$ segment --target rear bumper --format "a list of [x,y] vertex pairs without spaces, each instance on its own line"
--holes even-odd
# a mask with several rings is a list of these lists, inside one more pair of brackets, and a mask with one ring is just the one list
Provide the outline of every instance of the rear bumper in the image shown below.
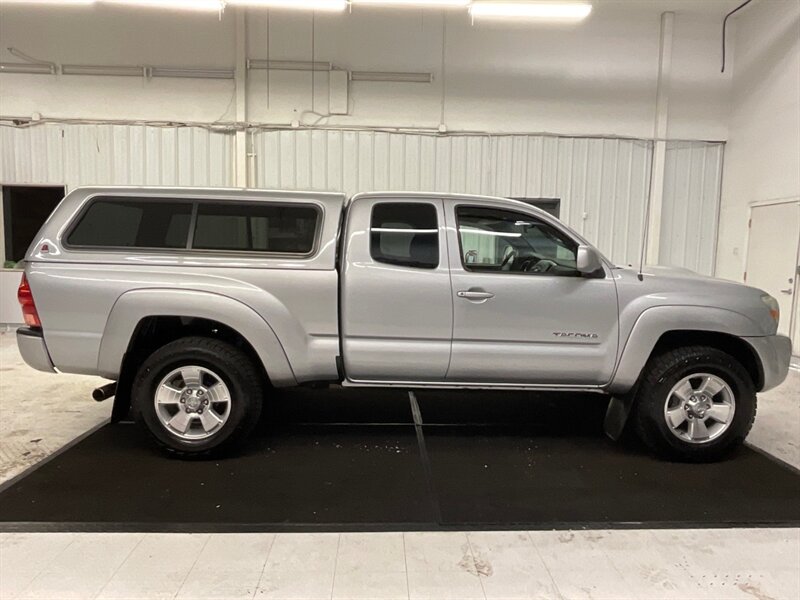
[[763,373],[763,385],[759,391],[766,391],[779,385],[787,378],[792,352],[791,340],[786,336],[778,335],[762,337],[747,337],[743,338],[756,352],[761,362]]
[[18,347],[21,355],[25,362],[34,369],[47,372],[56,372],[47,350],[44,338],[41,330],[32,329],[27,327],[18,328],[16,333]]

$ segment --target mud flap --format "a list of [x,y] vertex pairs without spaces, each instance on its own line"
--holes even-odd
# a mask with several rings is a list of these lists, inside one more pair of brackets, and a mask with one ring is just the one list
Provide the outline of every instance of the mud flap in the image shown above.
[[131,407],[130,394],[124,392],[114,396],[111,417],[111,423],[115,423],[131,420]]
[[113,405],[111,415],[111,423],[116,423],[131,420],[132,416],[131,395],[131,391],[133,380],[135,375],[133,366],[126,361],[127,353],[123,360],[123,368],[118,380],[116,391],[113,401]]
[[618,441],[622,435],[630,413],[633,402],[633,394],[628,394],[622,397],[612,396],[609,402],[604,421],[604,430],[607,436],[614,441]]

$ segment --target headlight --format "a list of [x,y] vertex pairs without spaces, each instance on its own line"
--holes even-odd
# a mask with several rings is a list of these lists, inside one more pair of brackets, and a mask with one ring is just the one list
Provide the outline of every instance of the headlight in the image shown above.
[[770,315],[777,324],[779,323],[780,314],[780,310],[778,302],[775,298],[767,294],[760,296],[763,303],[768,307]]

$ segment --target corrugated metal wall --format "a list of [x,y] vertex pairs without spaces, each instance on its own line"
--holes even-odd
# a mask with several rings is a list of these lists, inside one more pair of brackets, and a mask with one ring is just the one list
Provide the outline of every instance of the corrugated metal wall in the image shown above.
[[659,256],[659,264],[685,267],[702,274],[713,274],[714,270],[718,227],[722,169],[723,145],[718,143],[688,142],[668,142],[666,149],[664,187]]
[[199,128],[114,125],[43,125],[26,128],[0,127],[0,184],[48,184],[65,185],[70,189],[82,185],[172,185],[227,186],[232,185],[233,159],[233,137]]
[[[613,260],[623,264],[638,263],[653,150],[651,141],[524,135],[463,135],[441,136],[371,131],[292,130],[251,133],[255,186],[263,188],[328,190],[352,193],[371,190],[419,190],[484,194],[523,198],[561,198],[561,218],[591,240]],[[234,185],[234,137],[201,128],[64,124],[21,128],[0,127],[0,184],[53,184],[71,187],[94,184],[171,185],[224,187]],[[722,145],[696,142],[668,143],[660,253],[662,263],[683,266],[705,273],[713,272],[721,165]]]
[[256,186],[269,188],[341,190],[349,194],[369,190],[418,190],[496,195],[519,198],[561,198],[561,218],[595,243],[615,261],[630,263],[637,259],[641,245],[644,211],[649,185],[652,146],[650,142],[630,140],[519,135],[499,136],[479,135],[436,136],[398,133],[318,130],[314,131],[264,131],[253,135],[253,147],[256,157]]

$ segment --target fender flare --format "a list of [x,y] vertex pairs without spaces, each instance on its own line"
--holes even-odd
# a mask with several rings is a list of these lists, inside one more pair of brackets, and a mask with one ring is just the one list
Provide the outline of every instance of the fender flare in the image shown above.
[[672,305],[652,307],[645,310],[639,315],[626,340],[621,346],[620,358],[611,381],[606,390],[612,394],[625,394],[632,389],[658,341],[665,334],[671,331],[703,331],[733,335],[739,337],[764,335],[758,324],[742,314],[722,308],[703,306],[683,306]]
[[132,290],[121,295],[112,308],[105,326],[98,356],[98,371],[104,377],[116,379],[121,371],[122,361],[138,324],[147,317],[160,316],[172,316],[209,319],[220,322],[238,332],[253,348],[263,363],[273,385],[279,387],[296,385],[297,381],[283,347],[274,331],[267,321],[249,306],[229,297],[209,292],[187,289],[177,290],[169,289],[150,288]]

